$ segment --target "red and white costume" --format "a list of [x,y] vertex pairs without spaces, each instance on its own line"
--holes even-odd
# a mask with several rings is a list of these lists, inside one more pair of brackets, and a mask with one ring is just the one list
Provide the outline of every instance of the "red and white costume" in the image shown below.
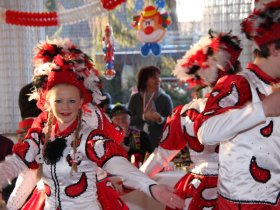
[[[186,209],[190,210],[205,209],[218,209],[217,204],[217,185],[218,163],[218,145],[207,146],[200,143],[197,138],[193,129],[195,120],[204,109],[207,98],[194,99],[188,104],[174,108],[172,116],[167,121],[159,147],[150,156],[140,169],[150,176],[153,176],[164,168],[175,156],[182,149],[187,145],[189,148],[190,158],[193,163],[190,168],[190,172],[185,175],[176,185],[177,192],[176,193],[185,199]],[[235,36],[221,33],[216,37],[212,36],[201,38],[199,42],[193,46],[177,64],[174,73],[180,80],[187,81],[190,85],[199,86],[209,86],[215,83],[220,76],[228,73],[230,68],[234,73],[236,69],[232,67],[237,61],[242,49],[239,45],[239,39]]]
[[190,173],[188,173],[176,184],[177,194],[184,198],[188,210],[202,209],[207,207],[209,208],[216,209],[217,193],[217,186],[218,158],[218,146],[203,146],[194,135],[193,126],[194,120],[203,109],[207,98],[197,99],[186,105],[182,106],[176,107],[173,112],[172,118],[169,118],[165,126],[162,139],[159,146],[140,169],[149,176],[153,176],[160,171],[187,145],[188,145],[192,162],[193,162],[190,168]]
[[[76,154],[76,158],[73,160],[73,149],[71,144],[74,137],[77,122],[75,122],[62,132],[58,132],[55,128],[53,138],[64,138],[67,145],[60,160],[54,164],[47,165],[42,159],[42,144],[44,141],[44,130],[35,128],[30,129],[28,136],[23,143],[17,144],[14,148],[14,155],[6,158],[6,161],[0,164],[0,190],[7,184],[8,180],[18,175],[20,171],[30,168],[36,169],[42,163],[42,178],[44,182],[46,198],[44,210],[55,209],[63,210],[64,209],[82,209],[86,210],[101,209],[101,205],[98,201],[97,196],[96,180],[97,168],[99,166],[109,173],[123,177],[123,182],[126,186],[135,188],[145,192],[146,194],[150,195],[150,186],[156,183],[146,177],[126,160],[126,152],[114,141],[109,138],[107,132],[99,126],[104,124],[98,120],[102,119],[95,116],[98,121],[96,130],[83,121],[80,133],[80,139]],[[72,161],[78,162],[78,171],[71,173]],[[98,114],[97,108],[91,113]],[[114,203],[111,202],[112,208],[115,208]]]
[[[10,196],[8,201],[7,206],[9,210],[15,210],[19,209],[26,210],[32,209],[33,210],[39,210],[43,209],[44,205],[45,197],[45,192],[44,185],[42,180],[38,180],[37,174],[37,170],[31,169],[26,170],[18,176],[15,188]],[[82,121],[94,129],[104,129],[108,137],[112,139],[118,143],[122,140],[123,136],[123,132],[119,127],[114,125],[109,117],[99,108],[89,103],[86,107],[87,111],[82,117]],[[120,197],[117,193],[112,187],[110,180],[107,176],[105,171],[97,170],[97,193],[98,199],[101,204],[103,209],[109,210],[113,205],[115,210],[124,210],[129,209],[123,202]],[[42,128],[46,126],[47,120],[47,112],[43,112],[37,117],[32,126]],[[27,199],[31,193],[33,194],[27,202]],[[110,192],[110,200],[106,195]]]
[[[219,171],[218,192],[221,197],[219,200],[219,206],[223,209],[240,209],[244,205],[244,209],[280,209],[279,201],[280,189],[280,153],[279,129],[280,117],[265,117],[261,101],[262,97],[266,96],[272,93],[272,84],[279,84],[279,80],[273,79],[263,72],[260,68],[253,64],[248,64],[247,69],[238,75],[227,76],[219,80],[213,89],[207,102],[205,109],[195,122],[195,130],[200,141],[204,144],[214,145],[220,142],[219,157]],[[238,202],[238,206],[233,204]]]

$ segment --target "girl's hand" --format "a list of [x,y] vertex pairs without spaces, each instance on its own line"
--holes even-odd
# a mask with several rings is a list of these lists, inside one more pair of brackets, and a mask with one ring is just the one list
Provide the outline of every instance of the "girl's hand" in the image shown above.
[[184,203],[184,199],[175,194],[175,189],[167,185],[161,184],[157,185],[153,185],[151,188],[152,194],[155,199],[165,205],[173,209],[177,209],[176,208],[180,209],[184,209],[185,205]]

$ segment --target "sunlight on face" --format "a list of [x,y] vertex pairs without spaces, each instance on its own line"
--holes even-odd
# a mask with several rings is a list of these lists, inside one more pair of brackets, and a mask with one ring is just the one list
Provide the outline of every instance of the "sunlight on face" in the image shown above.
[[83,102],[83,98],[81,98],[81,94],[79,89],[76,87],[71,85],[65,84],[59,84],[61,85],[57,85],[50,90],[48,92],[47,98],[50,108],[52,111],[54,115],[57,120],[59,128],[62,131],[70,125],[77,118],[79,111],[79,110],[82,106]]

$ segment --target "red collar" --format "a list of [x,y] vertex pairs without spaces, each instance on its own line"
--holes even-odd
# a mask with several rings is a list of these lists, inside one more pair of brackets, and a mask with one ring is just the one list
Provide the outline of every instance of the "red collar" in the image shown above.
[[64,137],[72,133],[76,128],[78,124],[78,119],[76,119],[72,124],[62,131],[60,131],[58,127],[58,123],[55,124],[55,136],[59,136]]
[[252,63],[248,63],[246,67],[246,69],[247,69],[255,73],[257,77],[267,84],[279,83],[280,81],[279,79],[275,79],[268,75],[256,65]]

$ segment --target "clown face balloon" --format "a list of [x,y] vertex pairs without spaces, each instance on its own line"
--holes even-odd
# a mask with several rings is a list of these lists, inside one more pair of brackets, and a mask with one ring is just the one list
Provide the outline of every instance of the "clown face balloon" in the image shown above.
[[167,12],[163,13],[160,13],[154,6],[150,5],[150,6],[145,7],[140,16],[138,16],[134,17],[134,21],[133,25],[137,31],[137,38],[144,44],[141,48],[141,52],[143,56],[147,56],[148,55],[150,51],[155,55],[159,55],[161,50],[160,46],[157,42],[161,41],[164,37],[166,33],[166,28],[170,23],[170,21],[169,16]]
[[144,10],[141,15],[138,25],[139,25],[139,29],[137,32],[137,36],[140,41],[144,43],[149,42],[158,42],[163,39],[164,36],[166,32],[165,28],[162,25],[162,19],[160,14],[156,9],[154,6],[149,6],[144,9]]

